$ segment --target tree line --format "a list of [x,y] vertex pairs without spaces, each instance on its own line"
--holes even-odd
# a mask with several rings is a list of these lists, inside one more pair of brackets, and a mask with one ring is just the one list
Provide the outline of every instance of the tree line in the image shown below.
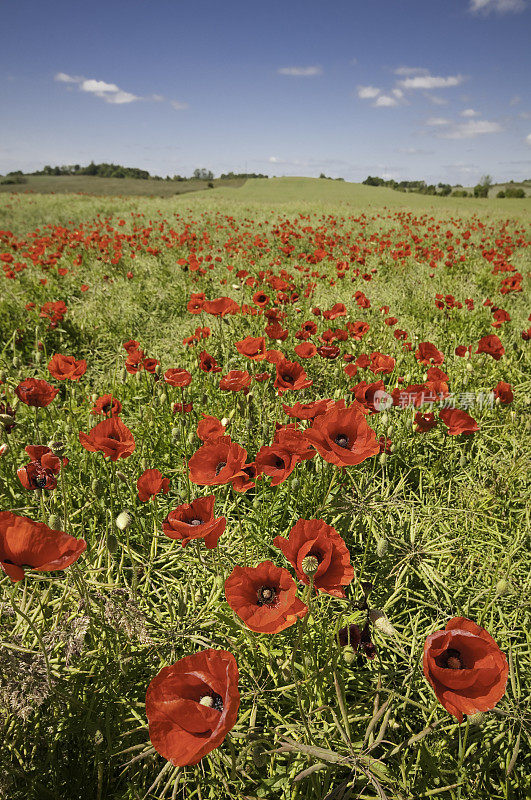
[[[493,181],[490,175],[485,175],[469,192],[460,185],[453,188],[450,184],[441,183],[428,185],[424,180],[406,181],[397,182],[393,179],[386,180],[375,176],[369,176],[363,181],[363,185],[376,186],[383,186],[404,192],[413,192],[427,195],[486,198],[489,196],[489,190],[493,185]],[[496,198],[524,198],[526,194],[523,188],[509,186],[497,192]]]

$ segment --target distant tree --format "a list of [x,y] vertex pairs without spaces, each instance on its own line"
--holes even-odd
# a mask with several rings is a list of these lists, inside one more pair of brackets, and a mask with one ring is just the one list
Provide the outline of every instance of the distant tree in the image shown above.
[[474,196],[480,198],[488,198],[489,190],[492,185],[492,179],[490,175],[484,175],[481,179],[479,183],[474,187]]
[[505,198],[506,196],[506,195],[505,191],[501,190],[497,192],[496,197],[499,198]]
[[213,171],[203,168],[197,168],[194,170],[193,177],[194,179],[199,180],[210,181],[214,179]]
[[518,188],[508,187],[505,192],[505,196],[508,198],[519,198],[517,199],[525,198],[526,194],[523,188]]

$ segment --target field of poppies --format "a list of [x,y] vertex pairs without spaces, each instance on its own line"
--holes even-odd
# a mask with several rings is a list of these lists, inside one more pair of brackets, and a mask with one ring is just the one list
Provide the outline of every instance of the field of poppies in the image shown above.
[[523,800],[531,793],[530,733],[529,494],[530,391],[529,214],[527,200],[501,209],[489,200],[452,205],[449,199],[394,197],[389,190],[363,187],[363,194],[294,201],[278,182],[260,199],[260,180],[243,187],[170,199],[5,194],[0,197],[0,337],[0,722],[0,798],[49,800],[208,800],[331,800],[364,799]]

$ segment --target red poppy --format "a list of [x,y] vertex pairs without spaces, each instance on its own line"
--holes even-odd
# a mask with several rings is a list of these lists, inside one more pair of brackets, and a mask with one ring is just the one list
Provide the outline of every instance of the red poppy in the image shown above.
[[57,380],[63,381],[68,379],[73,380],[79,380],[82,375],[86,372],[87,366],[86,360],[81,360],[77,361],[71,356],[66,356],[59,354],[55,354],[50,361],[48,365],[48,369],[51,375]]
[[340,354],[340,348],[335,345],[324,345],[317,348],[317,353],[323,358],[329,359],[333,359],[337,358]]
[[444,409],[439,412],[439,417],[443,423],[447,426],[449,435],[461,435],[459,434],[469,435],[479,430],[477,422],[469,414],[459,409],[452,408],[448,409]]
[[126,342],[122,345],[125,350],[129,353],[133,352],[139,348],[139,342],[136,341],[131,339]]
[[211,301],[205,300],[202,305],[202,310],[212,315],[223,317],[229,314],[237,313],[240,309],[236,302],[230,298],[225,296],[223,297],[217,298]]
[[247,451],[236,443],[231,441],[230,436],[225,436],[216,440],[207,442],[201,446],[191,458],[189,462],[189,474],[191,482],[201,485],[222,485],[228,483],[241,474],[247,457]]
[[270,301],[269,296],[262,291],[257,291],[253,296],[252,300],[254,304],[261,308],[267,306]]
[[312,343],[308,342],[304,342],[295,346],[294,351],[298,357],[303,359],[307,359],[311,358],[315,356],[317,352],[316,346]]
[[140,370],[144,368],[143,362],[145,355],[142,350],[130,350],[127,358],[125,362],[125,368],[129,374],[136,374]]
[[251,377],[248,371],[232,370],[221,379],[219,386],[221,390],[237,392],[242,390],[247,391],[251,381]]
[[371,383],[362,381],[350,389],[358,402],[367,409],[374,413],[384,410],[390,402],[389,398],[392,397],[386,391],[382,380]]
[[159,363],[159,361],[154,358],[148,357],[144,357],[142,363],[142,365],[145,370],[151,374],[154,374]]
[[148,719],[150,739],[157,752],[176,766],[195,765],[206,755],[220,745],[227,734],[236,723],[240,699],[238,688],[239,673],[234,657],[229,651],[208,649],[181,659],[173,665],[163,668],[149,684],[146,694],[146,714]]
[[333,407],[335,401],[328,399],[324,399],[304,404],[297,402],[291,407],[285,404],[282,404],[283,410],[289,417],[301,420],[310,420],[325,413],[329,407]]
[[434,413],[425,413],[417,412],[414,419],[414,428],[415,432],[425,433],[434,428],[437,424]]
[[370,361],[370,357],[366,354],[360,354],[356,359],[355,363],[358,368],[361,369],[365,369],[369,367],[371,362]]
[[16,387],[15,392],[20,401],[29,406],[36,407],[45,407],[50,404],[59,392],[59,388],[53,387],[44,380],[32,378],[30,378],[23,381]]
[[225,596],[230,607],[250,630],[260,633],[277,633],[295,624],[297,620],[305,616],[308,610],[307,606],[298,599],[296,583],[287,570],[276,566],[273,562],[266,560],[254,568],[235,566],[231,574],[225,582]]
[[217,373],[221,372],[221,368],[213,357],[205,351],[201,351],[199,358],[199,367],[202,371],[207,372]]
[[309,556],[313,556],[319,564],[313,578],[313,584],[317,590],[338,597],[345,597],[344,587],[350,584],[354,576],[354,571],[351,565],[349,552],[343,540],[334,528],[325,523],[322,519],[299,519],[290,531],[288,539],[278,536],[274,539],[274,545],[280,549],[286,558],[292,565],[299,579],[308,585],[309,579],[305,572],[304,560]]
[[432,344],[429,342],[421,342],[415,354],[416,357],[419,363],[426,365],[439,365],[443,363],[444,359],[444,354],[440,351]]
[[423,669],[425,677],[432,687],[441,705],[461,723],[465,714],[470,715],[491,710],[504,695],[508,676],[508,665],[506,657],[486,630],[470,620],[462,617],[456,617],[449,621],[444,630],[437,631],[427,637],[424,647],[423,660]]
[[351,336],[354,340],[361,341],[364,335],[368,332],[370,328],[369,324],[363,321],[358,321],[356,322],[348,322],[346,327]]
[[264,337],[251,337],[249,336],[244,339],[235,343],[235,346],[239,353],[253,360],[260,361],[265,359],[266,355],[266,346]]
[[214,508],[215,498],[214,494],[203,497],[197,498],[189,504],[182,504],[170,512],[162,524],[162,530],[168,538],[181,540],[183,547],[195,539],[204,539],[206,549],[212,549],[216,547],[219,539],[226,527],[226,517],[214,517]]
[[455,348],[455,355],[456,355],[460,357],[465,357],[467,353],[471,353],[471,346],[459,345]]
[[99,423],[87,434],[83,432],[79,432],[79,439],[83,447],[91,452],[103,452],[104,456],[109,458],[113,461],[130,456],[135,448],[135,441],[131,432],[118,416],[114,416]]
[[511,384],[500,381],[493,390],[495,399],[499,400],[501,404],[508,404],[512,403],[514,397]]
[[193,402],[185,403],[177,402],[172,405],[172,414],[181,413],[190,413],[193,409]]
[[297,456],[274,442],[271,446],[262,446],[258,452],[255,461],[256,466],[260,473],[264,474],[271,478],[271,486],[276,486],[284,482],[293,471],[298,462]]
[[271,339],[283,341],[287,339],[289,333],[288,329],[283,329],[279,322],[276,319],[267,325],[265,329],[266,335]]
[[170,368],[164,374],[164,379],[170,386],[182,388],[186,387],[192,382],[192,376],[186,369],[180,368]]
[[232,480],[232,486],[235,491],[243,493],[254,487],[256,485],[255,480],[259,475],[259,470],[256,463],[252,462],[244,465],[240,474]]
[[141,502],[146,502],[152,497],[162,492],[167,495],[169,488],[169,478],[164,478],[158,469],[149,469],[144,471],[137,481],[138,496]]
[[85,540],[76,538],[61,531],[53,530],[44,524],[23,516],[18,516],[8,511],[0,512],[0,566],[13,582],[18,582],[24,578],[26,568],[42,571],[52,571],[61,570],[75,562],[86,548]]
[[122,410],[122,406],[121,402],[110,394],[106,394],[97,399],[93,407],[91,412],[93,415],[100,414],[116,416],[120,414]]
[[225,427],[218,418],[202,413],[203,419],[199,421],[197,428],[197,434],[200,439],[205,442],[222,437],[225,432]]
[[292,362],[284,359],[276,364],[276,378],[273,386],[281,393],[290,390],[297,391],[312,385],[313,381],[307,378],[306,373],[301,365],[297,362]]
[[395,367],[396,361],[393,357],[377,352],[373,352],[370,356],[370,370],[375,374],[381,373],[384,374],[390,374]]
[[345,305],[342,303],[338,302],[329,310],[323,312],[323,317],[329,320],[333,320],[341,316],[346,316],[347,313]]
[[367,424],[363,411],[356,402],[346,408],[339,405],[316,418],[309,429],[304,433],[307,439],[325,460],[339,467],[357,465],[370,457],[379,453],[379,447],[374,430]]
[[505,348],[503,346],[501,341],[497,335],[491,334],[481,338],[478,343],[478,348],[474,353],[484,353],[490,355],[497,361],[501,359],[505,352]]
[[43,446],[27,446],[25,449],[31,460],[30,463],[22,467],[17,470],[17,475],[23,487],[28,490],[44,489],[49,490],[55,489],[57,485],[57,477],[61,468],[61,460],[52,451],[49,447]]

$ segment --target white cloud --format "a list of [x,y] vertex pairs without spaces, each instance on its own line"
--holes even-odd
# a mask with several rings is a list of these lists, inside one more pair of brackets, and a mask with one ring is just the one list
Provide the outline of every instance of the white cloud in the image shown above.
[[528,145],[531,146],[531,133],[529,134],[528,134],[525,140]]
[[516,13],[524,11],[526,7],[526,2],[523,0],[470,0],[469,10],[473,13],[482,13],[487,14],[491,12],[495,12],[500,14],[507,13]]
[[372,105],[375,107],[393,107],[398,105],[398,101],[396,98],[389,95],[380,95]]
[[392,89],[392,93],[394,96],[395,97],[399,99],[403,98],[404,94],[402,90],[397,88],[393,88],[395,89]]
[[429,74],[429,70],[425,68],[411,67],[403,66],[394,70],[394,74],[401,76],[407,76],[422,75]]
[[358,86],[358,97],[362,99],[371,99],[377,97],[380,93],[380,89],[376,87],[372,86]]
[[184,110],[188,108],[189,107],[187,103],[183,103],[175,100],[171,100],[173,101],[170,101],[170,105],[176,110]]
[[448,100],[435,95],[430,94],[426,92],[425,91],[424,96],[434,105],[439,106],[443,106],[448,104]]
[[466,79],[461,75],[449,76],[445,77],[426,74],[407,78],[399,82],[400,86],[406,89],[430,89],[454,87],[461,84]]
[[428,126],[433,127],[445,126],[451,124],[450,120],[440,117],[431,117],[427,119],[425,124]]
[[469,108],[467,109],[466,109],[461,112],[461,116],[468,118],[473,118],[479,116],[481,114],[473,109]]
[[97,93],[116,92],[120,91],[119,87],[115,84],[105,83],[107,82],[91,79],[83,80],[80,87],[82,91]]
[[304,67],[296,66],[280,68],[277,70],[278,74],[299,77],[309,77],[321,75],[323,71],[321,66],[316,65]]
[[474,138],[479,135],[498,133],[503,130],[502,126],[496,122],[491,122],[484,120],[471,120],[465,123],[460,123],[455,125],[450,129],[438,135],[443,138],[454,139],[461,139]]
[[78,83],[84,79],[79,76],[71,76],[67,74],[62,72],[58,72],[54,77],[55,81],[67,83]]

